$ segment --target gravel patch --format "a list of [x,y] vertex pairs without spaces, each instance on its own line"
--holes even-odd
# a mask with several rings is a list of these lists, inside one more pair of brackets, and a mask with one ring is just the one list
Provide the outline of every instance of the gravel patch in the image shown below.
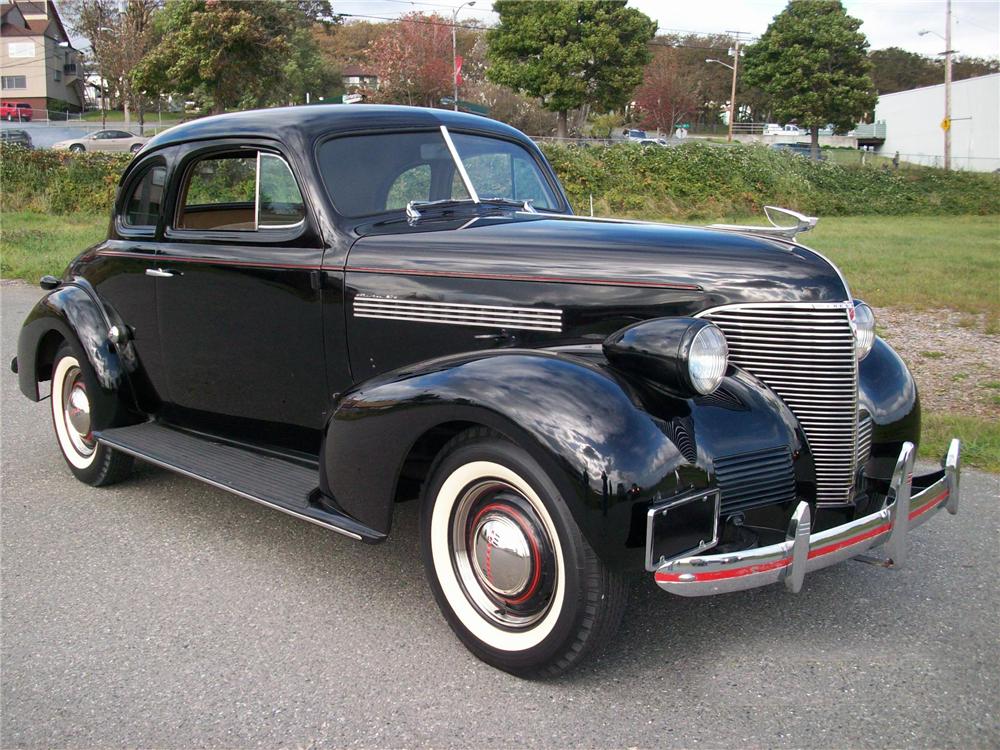
[[1000,335],[985,333],[986,315],[976,316],[947,310],[913,311],[877,307],[875,314],[879,332],[902,357],[910,368],[918,384],[922,408],[926,412],[949,412],[1000,420]]

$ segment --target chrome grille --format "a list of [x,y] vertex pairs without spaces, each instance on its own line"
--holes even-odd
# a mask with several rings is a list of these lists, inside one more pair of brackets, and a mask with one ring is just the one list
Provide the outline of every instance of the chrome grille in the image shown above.
[[752,373],[770,387],[788,406],[798,419],[808,439],[816,467],[817,502],[823,504],[844,504],[852,500],[858,441],[857,368],[854,337],[845,303],[812,304],[747,304],[714,309],[699,316],[712,321],[725,332],[732,363]]
[[782,447],[718,458],[714,463],[719,488],[721,492],[721,510],[723,515],[760,506],[791,501],[797,496],[792,458],[788,447]]
[[871,454],[873,431],[873,422],[871,416],[867,414],[862,414],[859,419],[856,466],[861,467],[867,462]]

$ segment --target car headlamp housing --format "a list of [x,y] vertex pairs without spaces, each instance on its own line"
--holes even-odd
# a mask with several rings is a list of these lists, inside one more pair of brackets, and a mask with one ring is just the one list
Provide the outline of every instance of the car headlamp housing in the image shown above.
[[863,360],[871,350],[875,341],[875,317],[871,308],[865,303],[859,300],[854,300],[852,320],[856,344],[856,354],[859,361]]
[[716,325],[704,320],[689,318],[659,318],[641,322],[625,328],[609,336],[602,345],[605,354],[613,365],[659,382],[671,390],[683,396],[707,395],[715,391],[721,383],[728,367],[728,347],[724,334]]

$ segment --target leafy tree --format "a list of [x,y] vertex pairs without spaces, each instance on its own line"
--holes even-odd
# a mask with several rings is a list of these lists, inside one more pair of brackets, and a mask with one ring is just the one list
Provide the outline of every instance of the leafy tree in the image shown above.
[[[958,56],[952,60],[952,72],[953,80],[961,80],[1000,72],[1000,59],[962,56]],[[938,80],[933,83],[939,82],[943,73],[938,76]]]
[[876,98],[871,73],[872,64],[867,55],[868,41],[859,30],[862,22],[848,15],[839,0],[791,0],[784,10],[775,17],[759,41],[748,47],[743,63],[743,80],[750,85],[759,87],[770,97],[775,116],[786,121],[793,119],[810,129],[813,155],[818,155],[818,129],[829,122],[840,128],[848,129],[875,106]]
[[372,43],[368,51],[369,61],[379,80],[378,98],[385,101],[402,102],[432,107],[442,97],[451,93],[453,71],[450,20],[439,15],[414,12],[403,16]]
[[66,7],[72,19],[72,28],[90,41],[91,55],[99,75],[111,94],[123,104],[127,121],[130,109],[138,112],[140,134],[144,125],[144,99],[140,88],[133,86],[131,73],[155,43],[154,12],[158,6],[158,0],[76,0]]
[[943,74],[941,67],[933,60],[922,55],[895,47],[872,51],[869,55],[872,65],[872,77],[878,94],[888,94],[934,84],[941,82]]
[[235,106],[254,106],[303,100],[307,91],[319,96],[339,90],[340,82],[335,70],[323,64],[311,33],[314,24],[329,19],[329,4],[324,2],[282,2],[278,0],[172,0],[167,2],[158,20],[162,35],[161,41],[136,67],[132,75],[135,85],[151,91],[197,95],[209,100],[214,114]]
[[642,79],[642,68],[651,58],[646,44],[655,37],[656,23],[636,9],[627,8],[624,0],[495,0],[494,9],[499,16],[499,23],[487,32],[490,66],[487,76],[490,80],[541,99],[545,108],[558,113],[558,136],[567,137],[567,111],[590,103],[605,112],[624,106]]
[[697,110],[701,102],[698,79],[690,68],[683,65],[681,57],[676,48],[658,47],[653,54],[653,59],[646,67],[643,74],[643,81],[636,93],[635,100],[641,112],[643,126],[668,133],[672,132],[680,120]]

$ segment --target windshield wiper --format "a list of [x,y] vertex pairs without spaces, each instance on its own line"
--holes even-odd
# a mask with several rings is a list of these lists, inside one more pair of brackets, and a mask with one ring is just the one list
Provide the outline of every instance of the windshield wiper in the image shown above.
[[407,203],[406,210],[407,219],[411,222],[418,221],[427,210],[445,209],[457,206],[471,205],[475,206],[479,205],[509,207],[532,213],[537,213],[532,204],[532,199],[521,201],[497,197],[492,198],[480,198],[476,200],[471,198],[457,199],[446,199],[431,201],[411,201]]

